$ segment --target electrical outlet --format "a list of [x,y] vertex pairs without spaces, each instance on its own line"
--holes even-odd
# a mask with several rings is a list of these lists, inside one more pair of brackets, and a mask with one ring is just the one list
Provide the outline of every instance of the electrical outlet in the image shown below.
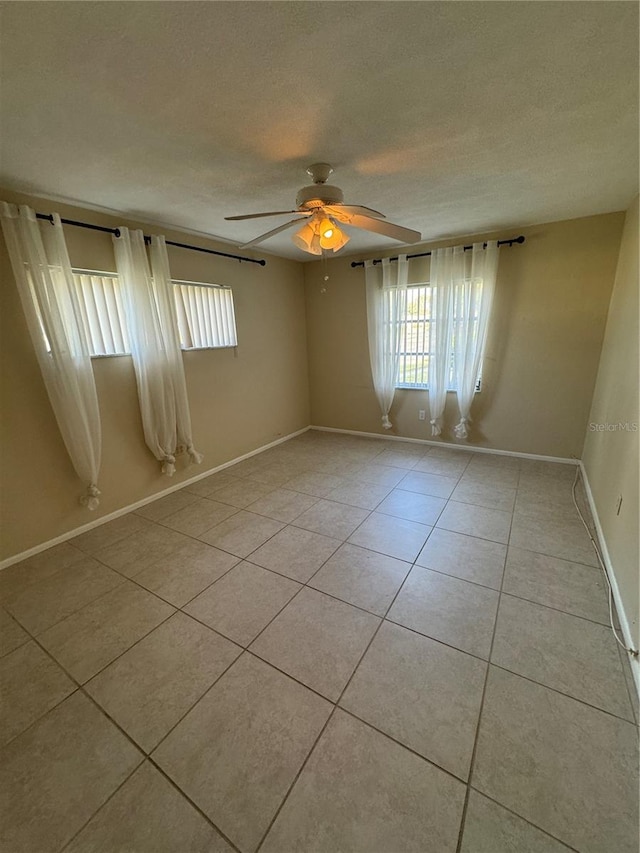
[[616,516],[620,515],[621,508],[623,499],[622,495],[619,495],[616,502]]
[[419,410],[418,417],[420,421],[424,421],[426,418],[426,411],[424,410]]

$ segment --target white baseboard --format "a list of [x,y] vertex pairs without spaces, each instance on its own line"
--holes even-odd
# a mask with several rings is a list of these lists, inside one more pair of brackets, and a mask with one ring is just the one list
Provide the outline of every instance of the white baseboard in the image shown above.
[[230,460],[218,466],[199,473],[187,479],[106,515],[64,533],[59,536],[0,561],[0,571],[22,560],[35,555],[53,546],[64,542],[163,497],[181,489],[190,484],[200,480],[291,439],[308,431],[308,426],[275,440],[252,451]]
[[565,464],[577,465],[579,461],[577,458],[569,458],[494,449],[476,446],[455,444],[451,442],[438,441],[375,433],[313,425],[309,429],[318,431],[347,434],[392,441],[408,442],[425,445],[455,449],[464,451],[514,457]]
[[400,441],[435,446],[443,446],[463,450],[491,454],[511,456],[570,464],[576,464],[578,460],[574,459],[522,453],[485,448],[459,445],[445,442],[411,438],[320,426],[310,425],[228,461],[214,468],[208,469],[178,483],[92,521],[73,529],[24,551],[0,561],[0,570],[37,554],[53,546],[64,542],[74,537],[117,518],[182,488],[291,439],[310,430],[348,434],[392,441]]
[[[622,634],[626,645],[631,648],[635,648],[635,642],[630,629],[630,622],[626,612],[617,581],[613,564],[611,560],[603,530],[599,518],[597,509],[584,464],[580,461],[580,468],[587,499],[594,523],[599,546],[601,554],[609,580]],[[627,654],[637,692],[640,699],[640,658]]]

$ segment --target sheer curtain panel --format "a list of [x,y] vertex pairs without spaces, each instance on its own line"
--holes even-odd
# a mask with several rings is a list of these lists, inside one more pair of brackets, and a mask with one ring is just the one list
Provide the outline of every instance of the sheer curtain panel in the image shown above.
[[63,439],[75,471],[86,486],[86,491],[80,498],[80,504],[94,511],[99,504],[98,476],[101,456],[101,427],[98,403],[88,344],[60,218],[54,213],[53,223],[46,221],[39,223],[33,210],[27,206],[17,206],[0,202],[0,214],[4,235],[29,331],[52,407]]
[[172,282],[164,237],[153,235],[151,240],[150,256],[154,290],[175,398],[176,425],[178,450],[186,450],[191,462],[198,464],[202,462],[203,456],[195,450],[193,443],[190,410],[179,333],[174,287]]
[[171,476],[175,473],[175,458],[183,442],[193,461],[199,462],[202,458],[194,449],[190,434],[190,422],[182,362],[179,371],[175,351],[176,346],[181,360],[172,292],[167,290],[168,266],[165,255],[157,242],[152,248],[153,266],[159,280],[154,280],[149,265],[142,231],[136,230],[131,232],[123,226],[118,228],[120,236],[113,238],[117,269],[124,295],[124,303],[136,380],[145,440],[152,453],[162,464],[162,473]]
[[380,274],[379,269],[370,261],[365,261],[365,270],[368,334],[370,362],[374,388],[382,414],[382,425],[384,429],[392,429],[389,414],[394,398],[399,366],[401,331],[401,325],[406,313],[408,266],[406,255],[400,255],[396,265],[387,258],[382,261]]
[[452,342],[452,329],[455,283],[464,279],[464,248],[460,247],[439,249],[432,252],[430,282],[432,290],[431,339],[428,376],[428,395],[430,415],[431,434],[434,438],[442,433],[442,417],[444,412],[451,365]]
[[489,241],[484,249],[483,243],[474,243],[471,253],[467,253],[465,275],[460,279],[456,279],[453,328],[454,354],[454,369],[460,420],[454,429],[457,438],[464,439],[468,437],[471,407],[477,383],[486,340],[497,274],[499,249],[496,241]]

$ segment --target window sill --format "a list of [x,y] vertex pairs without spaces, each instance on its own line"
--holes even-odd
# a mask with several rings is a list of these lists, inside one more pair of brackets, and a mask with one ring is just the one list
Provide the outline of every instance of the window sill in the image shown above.
[[[229,346],[211,347],[197,347],[181,348],[181,352],[204,351],[208,350],[231,349],[235,349],[238,345],[227,345]],[[90,354],[90,359],[106,359],[124,357],[131,357],[130,351],[125,353]]]
[[[426,391],[430,390],[428,385],[397,385],[395,390],[407,390]],[[446,393],[455,393],[455,389],[448,388]]]
[[209,350],[232,349],[236,349],[238,345],[236,344],[232,344],[228,345],[220,346],[196,347],[183,347],[180,349],[184,352],[203,351]]
[[126,352],[128,353],[117,353],[95,354],[91,354],[90,357],[92,359],[106,359],[124,357],[130,357],[132,353]]
[[[399,390],[426,391],[430,388],[426,385],[397,385],[394,389]],[[446,393],[451,394],[456,393],[456,389],[448,388]],[[474,394],[481,393],[482,389],[481,387],[475,389]]]

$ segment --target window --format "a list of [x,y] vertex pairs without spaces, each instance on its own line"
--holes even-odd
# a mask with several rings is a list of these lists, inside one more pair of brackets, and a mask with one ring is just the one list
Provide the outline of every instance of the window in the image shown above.
[[125,354],[130,352],[130,348],[120,284],[117,275],[106,273],[74,272],[74,279],[83,320],[88,339],[91,356]]
[[174,291],[181,345],[184,349],[224,347],[236,347],[237,341],[233,297],[231,289],[227,287],[190,282],[174,281]]
[[[202,283],[177,281],[173,283],[180,342],[183,349],[231,347],[238,345],[232,292],[230,288]],[[118,277],[115,273],[107,273],[84,270],[74,270],[74,277],[82,315],[92,356],[128,354],[130,349],[122,294]]]
[[[432,354],[432,329],[435,322],[432,318],[432,298],[435,290],[428,284],[409,285],[407,292],[406,314],[400,332],[400,354],[397,387],[428,389],[429,363]],[[456,386],[454,364],[454,354],[452,348],[450,359],[448,390],[455,390]],[[479,375],[476,390],[480,391],[481,375]],[[456,298],[454,312],[459,312],[458,302]],[[477,315],[473,321],[477,324]]]

